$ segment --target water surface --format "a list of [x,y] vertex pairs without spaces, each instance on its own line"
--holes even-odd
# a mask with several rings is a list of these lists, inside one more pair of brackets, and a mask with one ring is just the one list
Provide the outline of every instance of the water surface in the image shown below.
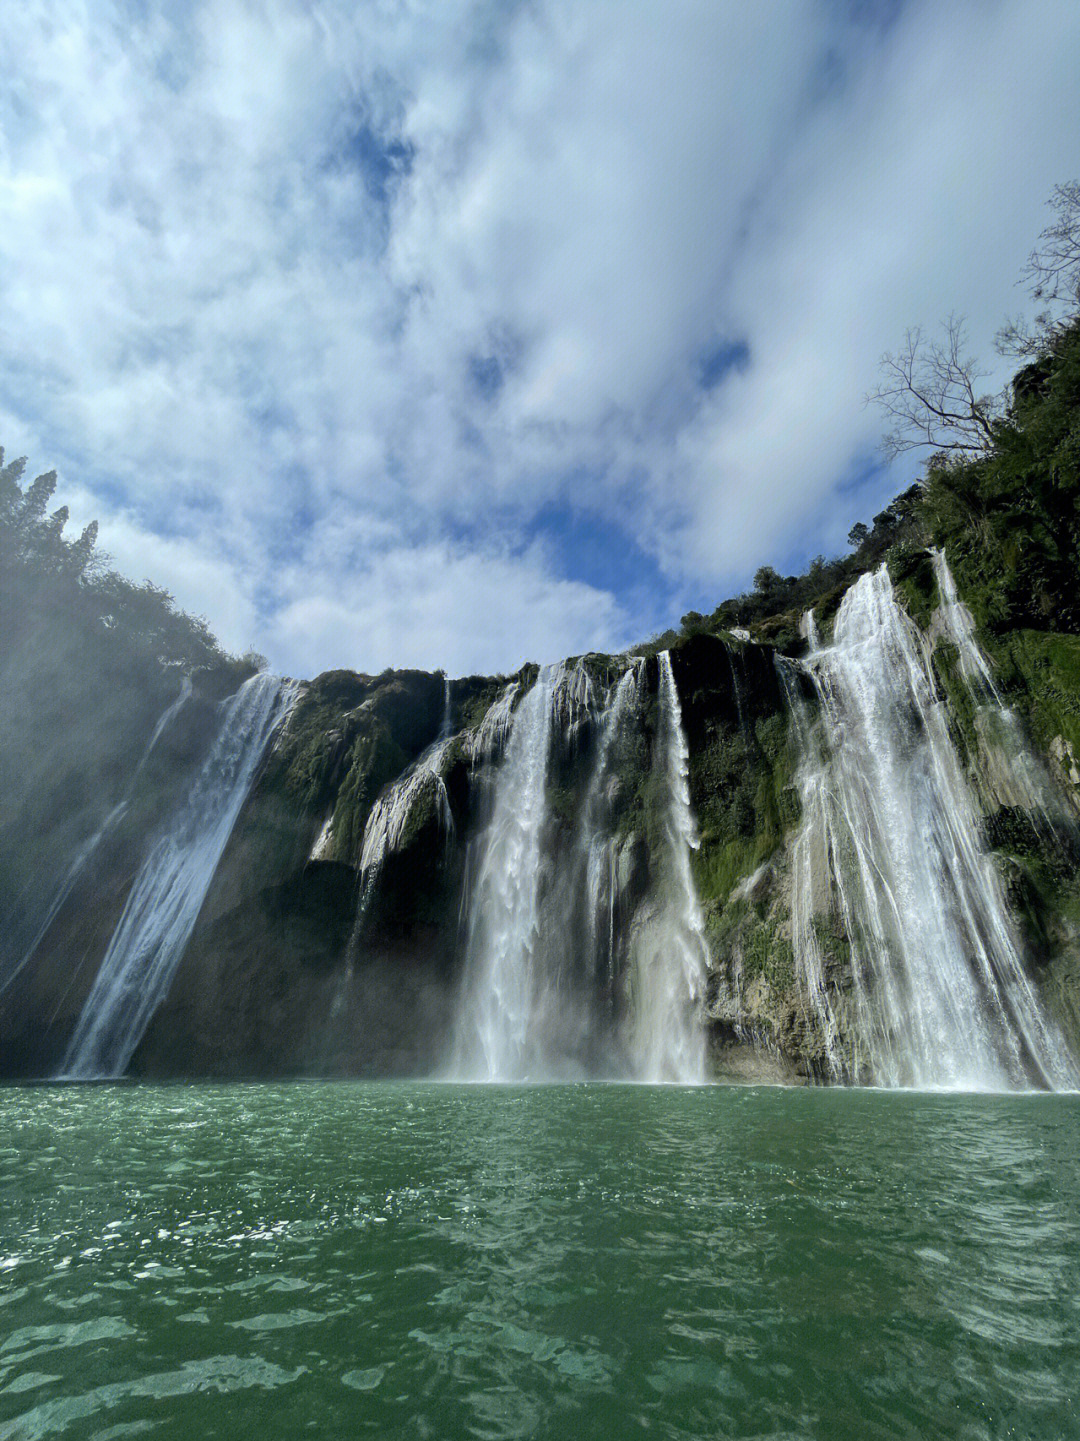
[[37,1088],[0,1091],[0,1438],[221,1438],[372,1437],[449,1438],[852,1438],[1071,1438],[1080,1427],[1080,1098],[588,1085],[537,1088],[300,1084],[247,1086]]

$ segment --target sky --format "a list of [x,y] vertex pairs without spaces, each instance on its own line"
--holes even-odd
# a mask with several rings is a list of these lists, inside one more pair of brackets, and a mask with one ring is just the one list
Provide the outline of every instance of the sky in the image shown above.
[[74,529],[97,517],[101,546],[123,573],[165,586],[236,652],[253,647],[285,674],[412,665],[466,675],[631,644],[747,588],[761,564],[794,573],[816,554],[842,553],[847,532],[918,475],[918,456],[883,465],[880,415],[863,400],[907,327],[962,313],[991,388],[1009,373],[992,346],[1000,322],[1027,309],[1017,277],[1042,227],[1052,186],[1080,173],[1080,6],[1073,0],[773,0],[751,5],[705,0],[368,0],[362,4],[47,0],[0,7],[0,444],[38,471],[56,467]]

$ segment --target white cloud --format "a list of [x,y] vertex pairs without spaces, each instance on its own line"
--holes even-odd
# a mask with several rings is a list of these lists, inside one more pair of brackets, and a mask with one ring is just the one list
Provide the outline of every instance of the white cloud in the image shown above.
[[[764,562],[837,545],[853,519],[882,499],[836,493],[877,441],[878,419],[860,404],[880,356],[911,324],[966,310],[975,347],[986,355],[1054,183],[1075,175],[1080,12],[1070,0],[1045,0],[1036,23],[1021,0],[959,0],[874,9],[789,0],[759,7],[625,2],[426,0],[377,7],[271,1],[257,10],[218,0],[158,14],[100,0],[44,0],[2,11],[0,109],[0,376],[6,444],[60,469],[123,569],[167,585],[236,647],[254,642],[284,669],[404,663],[487,669],[629,639],[653,623],[589,577],[576,553],[524,543],[540,507],[586,505],[660,560],[677,588],[718,600]],[[706,395],[696,385],[701,354],[729,337],[746,338],[752,363]]]
[[503,657],[502,666],[510,671],[529,658],[543,663],[632,640],[626,620],[609,594],[576,581],[552,579],[542,557],[533,551],[517,556],[458,551],[444,543],[392,550],[378,555],[364,572],[342,578],[304,572],[287,579],[296,596],[276,616],[269,638],[286,669],[303,674],[314,654],[371,674],[388,667],[443,668],[452,676],[490,671],[492,655]]

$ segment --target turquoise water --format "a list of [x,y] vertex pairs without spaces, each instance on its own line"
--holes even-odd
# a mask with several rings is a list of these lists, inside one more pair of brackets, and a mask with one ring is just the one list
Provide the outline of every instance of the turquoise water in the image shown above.
[[0,1438],[288,1438],[301,1437],[784,1438],[1064,1438],[1080,1436],[1080,1099],[931,1095],[874,1092],[620,1087],[468,1088],[405,1084],[298,1085],[9,1089],[0,1093]]

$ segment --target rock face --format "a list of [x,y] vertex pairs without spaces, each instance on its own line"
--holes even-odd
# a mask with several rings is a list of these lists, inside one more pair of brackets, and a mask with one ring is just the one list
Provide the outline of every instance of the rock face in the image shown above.
[[[443,1073],[452,1062],[465,979],[470,909],[499,760],[516,710],[537,676],[528,666],[517,677],[454,680],[410,670],[371,677],[337,670],[306,684],[243,807],[166,1000],[154,1016],[129,1067],[139,1076],[406,1075]],[[701,837],[691,863],[710,961],[703,1009],[711,1074],[734,1080],[795,1083],[868,1078],[855,1003],[862,983],[829,855],[808,859],[797,848],[803,812],[798,776],[818,714],[819,695],[799,661],[727,632],[684,636],[669,652],[689,755],[689,798]],[[963,645],[940,617],[925,629],[950,731],[981,816],[980,852],[994,856],[1031,982],[1076,1052],[1080,1036],[1080,911],[1077,903],[1080,674],[1073,637],[1014,633],[1001,695],[990,701],[963,672]],[[568,670],[546,770],[538,908],[539,943],[588,980],[589,1006],[617,1035],[634,1003],[633,938],[654,905],[664,809],[657,804],[658,663],[648,654],[634,672],[639,691],[601,765],[605,715],[628,658],[587,656]],[[238,676],[202,676],[135,776],[118,776],[105,800],[72,808],[50,799],[49,833],[20,861],[12,834],[0,859],[44,917],[79,847],[122,799],[124,811],[88,857],[41,938],[28,926],[6,958],[0,1009],[0,1074],[47,1075],[58,1065],[139,864],[169,807],[211,745],[219,704]],[[928,617],[944,604],[929,567],[904,580]],[[376,854],[365,845],[377,800],[393,822]],[[805,935],[811,934],[828,1008],[807,984]],[[156,720],[144,703],[129,752],[146,745]],[[618,1043],[604,1061],[618,1068]]]

